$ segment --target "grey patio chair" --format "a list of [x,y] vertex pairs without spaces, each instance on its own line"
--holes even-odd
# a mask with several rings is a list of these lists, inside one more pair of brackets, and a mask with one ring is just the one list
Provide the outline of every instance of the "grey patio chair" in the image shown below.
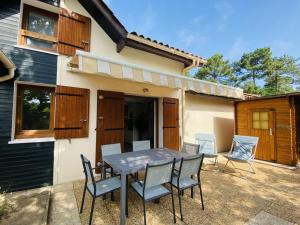
[[[133,152],[138,151],[146,150],[150,150],[151,148],[150,140],[145,140],[141,141],[133,141],[132,144],[132,148]],[[134,174],[135,179],[137,180],[138,178],[138,172]]]
[[81,154],[81,158],[85,176],[85,183],[84,187],[82,200],[80,210],[80,214],[82,213],[83,209],[86,191],[88,191],[92,198],[92,204],[90,213],[89,224],[90,225],[92,224],[92,220],[94,208],[95,200],[96,198],[112,192],[120,188],[121,186],[121,182],[119,178],[115,177],[111,177],[109,178],[96,181],[95,180],[93,173],[93,169],[89,160]]
[[[188,153],[190,155],[197,155],[199,151],[199,146],[200,145],[191,143],[185,142],[184,142],[182,147],[181,152]],[[178,171],[180,166],[180,162],[177,162],[175,165],[175,170],[177,170]]]
[[132,144],[133,151],[136,151],[147,150],[151,149],[150,140],[146,140],[142,141],[133,141]]
[[233,161],[235,161],[248,164],[251,170],[248,170],[248,172],[253,173],[255,173],[254,169],[252,165],[254,158],[255,158],[255,154],[257,147],[259,139],[258,137],[250,136],[234,135],[232,144],[231,148],[229,152],[225,157],[228,159],[224,169],[230,161],[234,168],[236,168],[234,164],[233,165]]
[[167,195],[171,195],[172,199],[173,220],[175,224],[176,222],[174,200],[172,184],[169,189],[164,186],[166,184],[171,184],[172,176],[174,165],[175,159],[171,161],[164,161],[147,164],[145,174],[144,181],[132,182],[131,186],[136,193],[141,197],[143,201],[144,217],[144,225],[148,224],[147,223],[146,216],[146,210],[145,203],[153,200],[158,199]]
[[216,138],[215,134],[211,133],[198,133],[195,135],[196,143],[199,144],[199,153],[203,153],[205,154],[205,158],[213,158],[215,159],[214,164],[218,166],[218,154],[216,142]]
[[[180,209],[181,220],[183,221],[183,218],[181,202],[181,195],[184,190],[187,189],[191,188],[191,198],[194,198],[194,187],[197,186],[199,187],[200,191],[201,202],[202,206],[202,210],[204,210],[204,205],[202,192],[200,176],[201,169],[203,162],[204,154],[202,153],[197,155],[185,157],[181,159],[179,172],[178,174],[174,173],[173,175],[172,182],[172,186],[173,186],[178,190],[178,194]],[[197,180],[194,179],[195,175],[197,175]]]
[[[114,143],[116,144],[112,144],[102,145],[101,148],[101,153],[102,157],[110,155],[119,154],[121,154],[121,144],[119,143]],[[101,173],[103,175],[107,173],[108,173],[112,176],[113,175],[113,171],[112,168],[103,161],[97,163],[97,166],[102,167],[102,169],[105,171]]]

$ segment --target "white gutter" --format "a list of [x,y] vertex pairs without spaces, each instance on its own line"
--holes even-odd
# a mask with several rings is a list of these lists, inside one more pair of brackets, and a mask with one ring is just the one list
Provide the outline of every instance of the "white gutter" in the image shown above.
[[4,65],[7,70],[8,68],[8,74],[3,75],[5,76],[0,76],[0,82],[2,82],[13,78],[14,77],[14,73],[16,68],[13,62],[0,50],[0,60]]
[[203,80],[196,79],[194,78],[188,77],[181,75],[170,73],[166,73],[159,71],[147,68],[140,65],[135,64],[131,63],[123,62],[118,61],[107,58],[87,52],[79,50],[76,50],[76,55],[79,56],[91,58],[105,61],[111,63],[123,66],[133,67],[134,68],[151,72],[176,78],[182,79],[199,83],[206,83],[210,85],[213,85],[217,87],[222,87],[238,91],[243,92],[243,89],[234,87],[228,86],[221,84],[219,84]]

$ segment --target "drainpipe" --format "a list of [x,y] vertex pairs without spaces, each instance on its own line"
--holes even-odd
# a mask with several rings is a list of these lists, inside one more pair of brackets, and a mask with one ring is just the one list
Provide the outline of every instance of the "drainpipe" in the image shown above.
[[16,68],[13,62],[5,55],[3,51],[0,50],[0,60],[3,64],[6,69],[8,70],[8,74],[6,74],[2,76],[0,76],[0,82],[2,82],[13,78],[14,77],[14,73]]

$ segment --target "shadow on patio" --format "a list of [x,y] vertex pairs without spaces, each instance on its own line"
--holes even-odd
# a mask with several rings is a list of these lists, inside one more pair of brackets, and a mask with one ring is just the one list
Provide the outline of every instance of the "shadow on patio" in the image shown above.
[[[196,188],[195,199],[190,199],[190,192],[186,191],[183,198],[183,210],[184,222],[180,221],[178,198],[175,194],[177,224],[232,224],[244,224],[260,212],[263,211],[293,223],[299,223],[300,219],[300,169],[294,171],[257,163],[255,163],[256,174],[247,175],[249,174],[228,168],[224,172],[218,171],[212,166],[206,165],[201,177],[204,197],[205,210],[202,212],[199,189]],[[114,203],[108,198],[104,201],[99,197],[96,202],[93,220],[93,224],[119,224],[119,193],[116,193]],[[172,218],[171,201],[170,195],[161,199],[160,204],[150,203],[146,204],[147,212],[147,220],[148,224],[173,224]],[[127,224],[143,224],[143,213],[142,202],[130,188],[129,195],[129,216],[127,219]],[[74,191],[78,207],[80,206],[83,187],[83,181],[78,181],[73,183]],[[91,198],[87,194],[84,210],[81,219],[82,224],[87,224],[91,202]],[[224,166],[225,159],[220,155],[220,169]],[[243,168],[244,165],[239,164],[238,167]]]

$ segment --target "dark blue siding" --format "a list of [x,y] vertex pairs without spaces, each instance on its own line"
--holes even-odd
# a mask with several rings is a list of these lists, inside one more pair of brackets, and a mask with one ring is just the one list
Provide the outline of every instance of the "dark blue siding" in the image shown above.
[[20,4],[19,0],[15,0],[3,1],[4,0],[0,1],[0,45],[2,49],[3,45],[16,45],[17,43],[17,38],[19,22],[20,12]]
[[[17,39],[17,32],[19,20],[19,1],[6,1],[4,9],[4,2],[0,3],[0,43],[1,49],[14,63],[17,67],[14,80],[10,80],[5,82],[0,83],[0,187],[6,190],[13,191],[39,187],[52,184],[53,174],[54,142],[50,142],[18,144],[7,144],[11,139],[12,115],[13,103],[14,81],[17,80],[40,83],[51,84],[56,84],[57,62],[57,56],[45,53],[14,47]],[[5,13],[10,15],[5,17]]]

